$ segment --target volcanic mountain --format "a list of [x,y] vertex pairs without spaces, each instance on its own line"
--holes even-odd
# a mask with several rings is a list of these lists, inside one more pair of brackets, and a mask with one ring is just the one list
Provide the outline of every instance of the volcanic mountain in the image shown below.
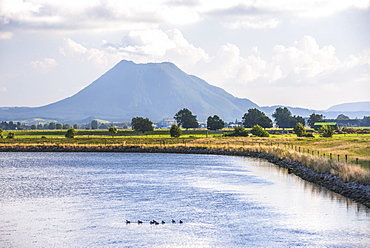
[[42,118],[62,120],[81,120],[93,116],[97,118],[112,121],[129,121],[135,116],[146,117],[155,122],[165,118],[172,118],[181,108],[187,108],[197,115],[199,121],[205,121],[209,115],[217,115],[226,121],[240,119],[249,108],[259,108],[256,104],[247,99],[236,98],[222,89],[211,85],[196,76],[188,75],[172,63],[157,63],[137,64],[133,62],[122,60],[98,79],[76,94],[60,101],[45,106],[34,108],[12,108],[13,119],[28,118]]

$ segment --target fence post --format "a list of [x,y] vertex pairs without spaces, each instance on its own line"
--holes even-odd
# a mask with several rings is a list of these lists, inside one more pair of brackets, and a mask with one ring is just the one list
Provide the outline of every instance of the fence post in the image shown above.
[[348,155],[345,155],[345,163],[349,162],[348,161]]
[[330,153],[330,160],[332,160],[332,153]]
[[358,158],[356,158],[356,164],[358,164]]
[[338,155],[338,163],[340,160],[340,155]]

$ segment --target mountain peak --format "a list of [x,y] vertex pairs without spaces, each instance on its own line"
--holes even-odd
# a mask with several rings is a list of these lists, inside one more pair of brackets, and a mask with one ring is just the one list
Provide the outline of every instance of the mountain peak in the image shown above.
[[218,87],[209,84],[196,76],[188,75],[171,62],[137,64],[132,61],[122,60],[112,68],[92,83],[76,94],[58,102],[30,110],[26,113],[27,117],[44,117],[73,120],[80,120],[92,116],[102,119],[114,121],[129,121],[135,116],[147,117],[154,121],[159,121],[164,118],[173,117],[180,109],[187,108],[197,115],[199,121],[205,121],[209,115],[219,115],[223,120],[230,121],[241,117],[248,108],[259,107],[249,100],[237,98]]

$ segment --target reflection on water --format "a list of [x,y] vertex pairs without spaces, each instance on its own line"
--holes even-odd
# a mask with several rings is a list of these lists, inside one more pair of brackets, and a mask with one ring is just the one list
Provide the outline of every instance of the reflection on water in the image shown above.
[[[0,168],[0,247],[220,247],[293,247],[297,246],[324,247],[367,247],[370,242],[370,211],[364,207],[323,188],[315,186],[265,161],[248,158],[225,156],[173,154],[105,153],[1,153]],[[152,219],[167,222],[164,224],[149,224]],[[142,220],[143,224],[137,224],[137,220]],[[126,220],[131,220],[131,224],[126,224]],[[180,218],[185,223],[179,224]]]

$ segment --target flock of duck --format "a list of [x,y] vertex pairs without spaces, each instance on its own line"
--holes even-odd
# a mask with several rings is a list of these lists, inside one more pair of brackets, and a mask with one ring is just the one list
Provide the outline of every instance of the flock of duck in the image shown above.
[[[152,220],[148,223],[157,225],[161,224],[165,224],[166,222],[162,220],[163,221],[159,222],[155,220]],[[142,220],[138,220],[137,223],[139,224],[143,224],[143,221]],[[130,224],[131,222],[130,220],[126,220],[126,224]],[[176,222],[173,218],[171,222],[171,223],[175,224]],[[180,219],[178,223],[182,224],[184,222],[181,220]]]

